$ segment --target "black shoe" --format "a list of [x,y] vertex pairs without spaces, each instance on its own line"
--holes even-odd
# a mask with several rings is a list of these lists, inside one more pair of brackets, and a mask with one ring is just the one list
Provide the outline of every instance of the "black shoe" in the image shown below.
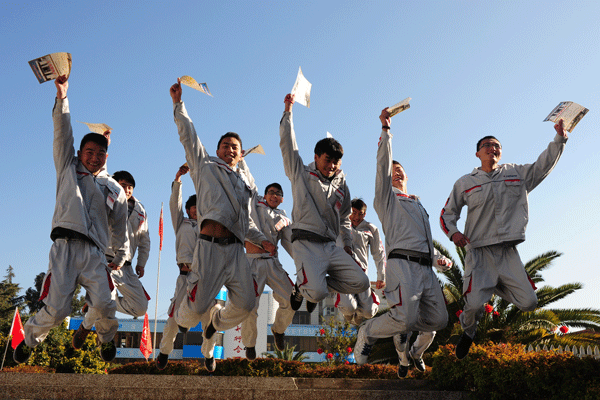
[[246,358],[251,361],[255,360],[256,358],[256,351],[255,347],[247,347],[245,348],[246,352]]
[[189,328],[185,328],[181,326],[178,325],[179,332],[183,334],[186,334],[188,332]]
[[86,329],[83,327],[83,323],[82,323],[74,334],[73,333],[72,344],[73,348],[77,349],[81,349],[88,335],[91,331],[91,330]]
[[290,297],[291,308],[295,311],[297,311],[301,306],[304,298],[296,283]]
[[210,358],[206,358],[204,359],[205,367],[209,372],[214,372],[216,369],[216,362],[214,357]]
[[408,372],[409,366],[404,366],[400,364],[398,364],[397,375],[400,378],[404,378],[407,376]]
[[422,357],[417,358],[412,352],[413,351],[409,351],[408,355],[414,364],[416,369],[422,372],[425,372],[426,368],[426,366],[422,358]]
[[167,354],[163,354],[161,351],[158,356],[156,360],[156,365],[159,370],[164,370],[168,363],[168,359],[169,355]]
[[466,333],[463,332],[456,346],[456,348],[455,352],[456,356],[459,360],[464,358],[468,355],[469,349],[472,343],[473,343],[473,339],[469,337]]
[[25,344],[24,340],[19,343],[19,344],[13,353],[13,360],[18,363],[24,363],[29,359],[33,349]]
[[306,307],[307,311],[310,313],[312,313],[315,309],[316,308],[318,303],[314,303],[307,300]]
[[212,337],[216,332],[216,330],[212,322],[212,320],[207,327],[205,331],[205,335],[207,339],[211,339]]
[[114,341],[108,341],[110,342],[102,343],[100,346],[100,351],[101,357],[105,362],[109,362],[113,360],[115,357],[117,353],[116,345],[115,345]]
[[285,340],[284,342],[285,334],[283,333],[279,334],[281,333],[272,332],[273,334],[275,347],[280,351],[284,351],[285,347]]

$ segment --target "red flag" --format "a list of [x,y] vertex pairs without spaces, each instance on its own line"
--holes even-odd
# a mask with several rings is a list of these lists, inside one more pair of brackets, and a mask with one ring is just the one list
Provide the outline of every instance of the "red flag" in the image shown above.
[[163,239],[163,208],[161,204],[161,210],[159,224],[159,230],[160,242],[159,251],[162,251]]
[[10,334],[12,336],[12,340],[11,345],[14,350],[24,339],[24,331],[19,312],[18,313],[18,308],[16,308],[12,323]]
[[146,313],[145,315],[143,329],[141,338],[140,349],[147,361],[149,357],[153,351],[151,337],[150,333],[149,324],[148,314]]

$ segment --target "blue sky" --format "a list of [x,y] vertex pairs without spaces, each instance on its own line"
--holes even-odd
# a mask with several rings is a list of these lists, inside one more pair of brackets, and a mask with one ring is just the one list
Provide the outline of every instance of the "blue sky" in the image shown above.
[[[312,160],[314,144],[329,131],[345,148],[343,164],[352,196],[361,196],[369,206],[367,219],[381,226],[373,208],[376,145],[380,132],[379,111],[409,96],[413,98],[410,109],[392,119],[394,155],[406,168],[409,192],[420,196],[429,213],[434,238],[450,248],[454,247],[440,229],[437,217],[455,181],[480,164],[475,155],[475,142],[484,135],[495,135],[503,144],[503,162],[532,163],[555,135],[552,124],[541,122],[560,101],[574,101],[591,109],[570,136],[564,155],[548,178],[530,194],[530,218],[526,242],[518,247],[524,261],[551,249],[565,253],[543,275],[551,286],[582,281],[584,289],[555,304],[562,308],[600,308],[600,265],[595,253],[599,241],[598,132],[600,49],[600,4],[593,1],[568,2],[409,1],[353,1],[333,2],[229,1],[182,2],[46,2],[4,3],[0,6],[1,112],[0,178],[4,190],[0,220],[0,271],[3,276],[9,264],[15,268],[16,280],[24,289],[33,285],[35,275],[47,269],[56,180],[53,166],[51,110],[56,90],[52,82],[38,84],[27,62],[45,54],[62,51],[71,52],[73,60],[69,94],[76,144],[88,129],[77,121],[106,123],[114,128],[107,167],[111,173],[121,168],[130,171],[138,182],[134,194],[148,210],[153,246],[143,282],[152,297],[149,315],[154,316],[158,258],[158,224],[161,202],[168,203],[171,183],[185,156],[173,120],[169,88],[179,76],[188,75],[208,84],[214,99],[184,86],[183,98],[203,143],[214,153],[219,136],[229,130],[241,134],[245,149],[262,143],[267,155],[250,155],[247,160],[260,188],[276,180],[282,184],[286,195],[282,208],[292,211],[290,183],[284,174],[278,142],[278,125],[284,106],[283,97],[291,90],[299,65],[312,85],[311,108],[295,105],[294,120],[301,155],[307,163]],[[176,278],[173,230],[166,218],[157,316],[165,319]],[[282,251],[281,259],[290,274],[296,271],[290,258]],[[184,177],[184,196],[192,195],[193,185]],[[375,281],[374,266],[369,277]]]

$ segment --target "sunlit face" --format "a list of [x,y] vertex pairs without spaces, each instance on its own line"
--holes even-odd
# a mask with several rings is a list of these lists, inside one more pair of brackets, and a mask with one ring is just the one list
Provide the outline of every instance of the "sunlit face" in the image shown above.
[[242,157],[241,148],[240,142],[236,138],[230,137],[225,137],[221,142],[217,151],[217,156],[231,167],[235,167]]
[[342,162],[341,159],[337,159],[330,156],[326,153],[323,153],[319,156],[315,155],[315,163],[317,168],[321,173],[324,177],[329,178],[333,177],[340,167]]
[[264,197],[267,203],[270,208],[275,209],[283,202],[283,194],[280,190],[275,187],[270,187]]
[[476,152],[476,156],[480,159],[482,163],[490,161],[494,163],[498,163],[501,158],[502,153],[502,149],[501,145],[499,141],[495,139],[485,139],[480,145],[480,149]]
[[124,190],[127,199],[128,201],[131,197],[133,193],[134,187],[131,183],[125,180],[122,179],[118,181],[118,182]]
[[106,163],[107,155],[106,149],[94,142],[88,141],[81,150],[78,150],[77,154],[79,159],[83,165],[88,171],[94,175],[96,175]]
[[402,166],[398,164],[393,164],[392,185],[398,189],[404,191],[406,187],[407,177],[405,172]]
[[356,228],[365,218],[366,213],[366,209],[360,210],[356,208],[352,207],[352,211],[350,217],[349,217],[353,227]]

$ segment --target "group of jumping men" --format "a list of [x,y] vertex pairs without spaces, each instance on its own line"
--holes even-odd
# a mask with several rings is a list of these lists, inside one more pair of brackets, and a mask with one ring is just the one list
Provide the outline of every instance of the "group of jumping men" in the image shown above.
[[[203,331],[202,352],[206,369],[214,372],[216,333],[240,325],[247,359],[256,359],[257,317],[260,295],[268,284],[279,306],[271,328],[276,349],[285,349],[285,331],[305,299],[308,313],[330,294],[337,293],[336,305],[348,322],[359,326],[354,353],[357,364],[365,364],[375,340],[392,336],[399,358],[398,377],[405,377],[412,362],[418,370],[426,370],[422,357],[437,331],[447,326],[448,317],[443,293],[432,265],[441,272],[452,267],[451,261],[434,249],[429,217],[418,196],[407,194],[407,175],[402,165],[392,158],[391,118],[386,107],[379,117],[382,127],[378,143],[374,206],[385,234],[385,249],[377,228],[365,220],[367,204],[351,197],[341,165],[344,150],[338,141],[328,137],[316,143],[313,162],[306,164],[299,155],[293,124],[294,95],[286,94],[280,126],[280,143],[285,173],[291,182],[293,201],[291,220],[280,207],[284,191],[279,183],[268,184],[261,196],[243,156],[241,137],[229,131],[218,140],[216,156],[210,156],[198,136],[182,100],[182,87],[179,81],[170,88],[175,122],[187,161],[176,173],[169,204],[176,240],[177,265],[180,271],[155,365],[164,370],[178,331],[184,332],[201,322]],[[57,197],[52,226],[50,261],[42,291],[43,308],[25,324],[25,339],[14,351],[15,362],[26,362],[35,346],[71,312],[71,299],[78,283],[86,289],[85,318],[73,336],[73,347],[81,348],[90,330],[95,326],[103,360],[110,361],[115,357],[116,311],[136,316],[145,315],[149,298],[140,282],[150,247],[145,208],[132,196],[135,180],[124,170],[110,176],[105,169],[110,134],[85,134],[76,156],[67,96],[68,80],[60,76],[55,82],[58,91],[54,108],[54,157],[57,174]],[[526,312],[537,308],[535,287],[525,271],[515,246],[524,241],[528,215],[528,193],[548,175],[559,159],[568,138],[561,119],[555,126],[557,135],[533,164],[499,164],[502,152],[501,143],[491,135],[478,140],[475,154],[482,164],[456,182],[439,218],[443,232],[458,246],[466,248],[463,294],[466,303],[459,320],[464,331],[455,349],[458,360],[467,355],[486,304],[495,293]],[[376,289],[383,289],[390,311],[375,318],[380,303],[367,277],[369,249],[377,267]],[[296,282],[292,281],[277,258],[279,241],[296,263]],[[196,191],[183,205],[181,177],[189,172]],[[464,234],[456,227],[463,206],[468,206]],[[224,285],[229,296],[224,306],[214,300]],[[412,346],[408,346],[412,332],[419,332]],[[138,254],[135,274],[131,262],[137,250]]]

